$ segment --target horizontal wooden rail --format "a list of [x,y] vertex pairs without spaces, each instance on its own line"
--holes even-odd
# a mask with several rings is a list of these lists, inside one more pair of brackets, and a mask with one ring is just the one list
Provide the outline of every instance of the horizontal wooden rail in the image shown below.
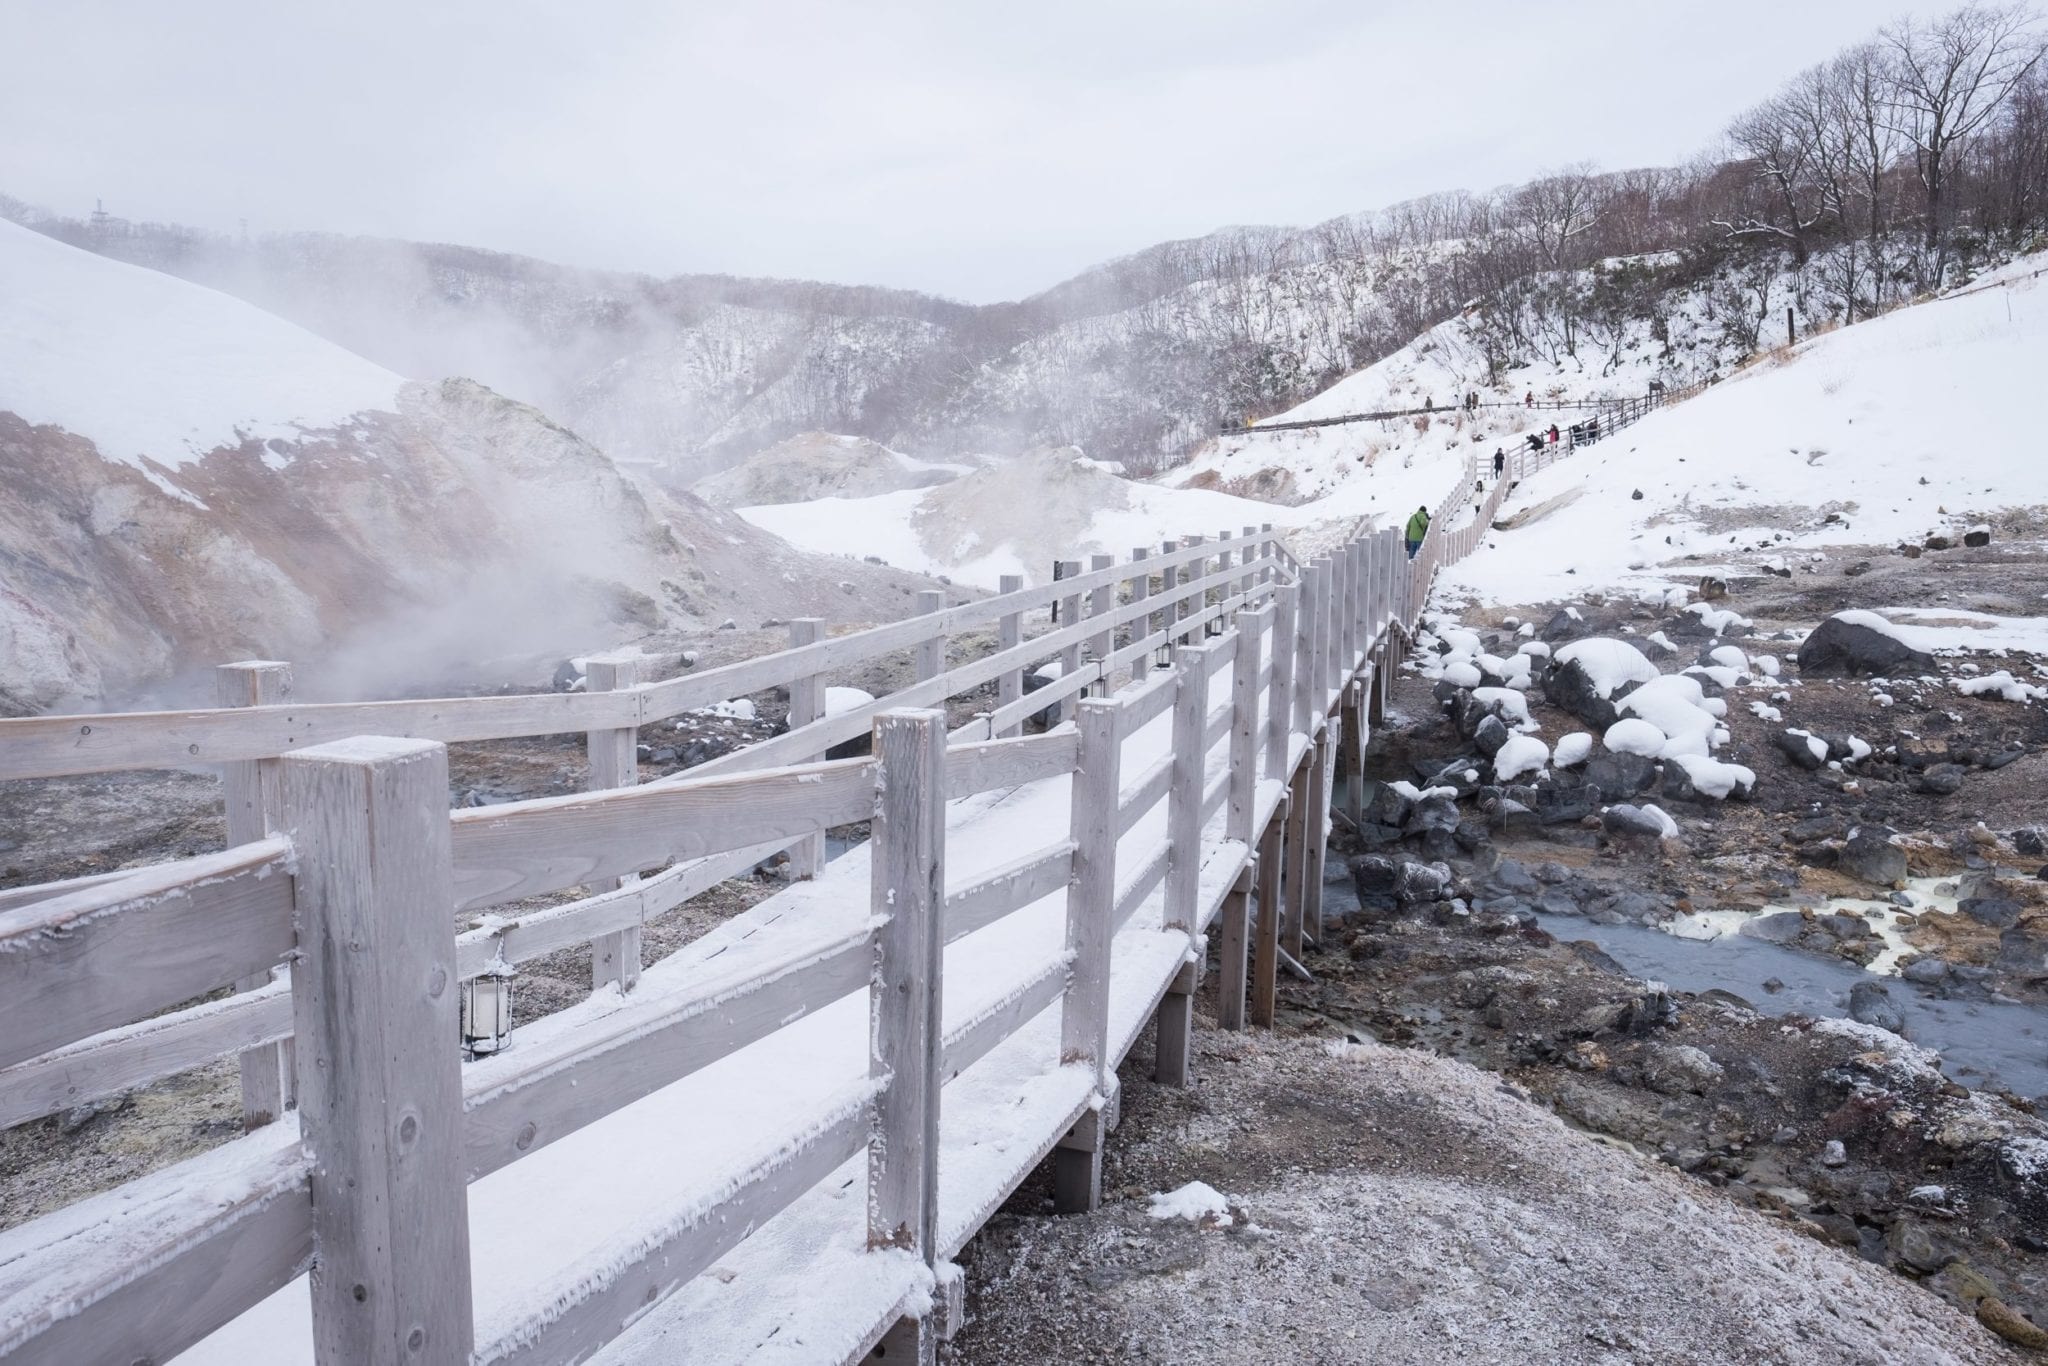
[[941,1054],[941,1073],[947,1081],[967,1069],[1061,997],[1067,985],[1073,959],[1072,952],[1062,952],[975,1012],[946,1035]]
[[67,895],[0,911],[0,1066],[7,1066],[194,999],[241,978],[267,972],[294,950],[292,882],[287,842],[277,837],[181,862],[150,867]]
[[951,943],[993,923],[1016,910],[1065,887],[1070,876],[1075,845],[1069,839],[1043,850],[1030,853],[999,867],[946,896],[943,912],[945,942]]
[[279,981],[259,989],[203,1003],[86,1038],[0,1070],[0,1129],[50,1115],[199,1067],[243,1051],[290,1038],[294,1027],[288,985]]
[[739,979],[713,983],[685,998],[630,996],[622,1007],[598,1019],[467,1068],[464,1079],[464,1149],[469,1179],[477,1180],[844,997],[868,987],[874,971],[875,941],[872,925],[858,933]]

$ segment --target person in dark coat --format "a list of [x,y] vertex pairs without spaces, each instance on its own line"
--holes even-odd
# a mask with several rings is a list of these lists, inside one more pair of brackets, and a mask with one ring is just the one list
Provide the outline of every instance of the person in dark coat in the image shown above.
[[1408,556],[1411,560],[1415,557],[1430,525],[1430,518],[1426,506],[1420,506],[1407,522],[1405,532],[1406,545]]
[[1493,461],[1493,471],[1497,480],[1504,472],[1505,458],[1503,449],[1497,448]]
[[1532,453],[1541,454],[1544,443],[1543,436],[1539,433],[1530,433],[1526,438],[1526,442]]

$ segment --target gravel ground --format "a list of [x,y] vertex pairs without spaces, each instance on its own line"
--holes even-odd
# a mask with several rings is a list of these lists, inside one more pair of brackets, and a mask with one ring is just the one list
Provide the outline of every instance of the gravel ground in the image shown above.
[[[1105,1206],[1091,1216],[1052,1218],[1045,1190],[1027,1184],[967,1251],[968,1324],[941,1355],[956,1366],[1006,1366],[1049,1361],[1387,1363],[2007,1363],[2028,1359],[1924,1290],[1737,1205],[1679,1173],[1574,1132],[1498,1077],[1434,1055],[1327,1039],[1203,1030],[1197,1033],[1196,1084],[1182,1092],[1149,1084],[1140,1053],[1126,1070],[1124,1119],[1108,1153]],[[1150,1218],[1147,1197],[1200,1179],[1230,1197],[1230,1224]]]

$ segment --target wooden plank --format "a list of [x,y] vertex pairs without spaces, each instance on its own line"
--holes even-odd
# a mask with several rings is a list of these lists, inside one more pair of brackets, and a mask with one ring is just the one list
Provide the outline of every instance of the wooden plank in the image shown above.
[[[282,818],[282,774],[277,758],[232,761],[221,768],[227,842],[231,847],[261,839],[277,830]],[[251,1050],[238,1059],[244,1128],[251,1129],[269,1123],[284,1112],[294,1095],[293,1057],[289,1044]],[[219,666],[216,670],[216,701],[224,708],[288,704],[294,677],[288,662],[250,660]],[[253,991],[268,985],[272,974],[267,972],[240,979],[234,984],[237,991]]]
[[1175,764],[1174,755],[1165,754],[1119,795],[1117,806],[1116,832],[1119,836],[1126,834],[1166,796],[1171,786]]
[[1205,772],[1206,749],[1202,741],[1207,711],[1208,673],[1204,651],[1183,647],[1175,652],[1178,694],[1174,712],[1171,752],[1174,766],[1169,792],[1168,832],[1171,849],[1163,923],[1168,929],[1184,929],[1192,938],[1196,931],[1196,905],[1202,858],[1200,808]]
[[361,738],[290,755],[285,770],[287,817],[295,842],[300,957],[292,979],[300,1058],[300,1130],[315,1163],[311,1180],[319,1273],[310,1278],[316,1360],[321,1363],[374,1362],[468,1363],[473,1341],[457,1007],[447,797],[446,748],[428,741]]
[[465,911],[617,875],[676,859],[689,859],[770,842],[784,845],[812,832],[867,819],[873,802],[872,762],[855,759],[796,765],[776,770],[644,785],[619,791],[550,797],[454,813],[451,823],[455,856],[455,909]]
[[942,712],[897,711],[876,720],[873,749],[879,762],[872,826],[871,905],[881,924],[878,965],[871,994],[870,1077],[883,1087],[868,1148],[868,1246],[899,1248],[929,1263],[935,1259],[939,1128],[945,838],[945,726]]
[[1283,877],[1283,912],[1279,928],[1280,947],[1298,959],[1302,952],[1306,878],[1309,865],[1307,825],[1310,796],[1309,770],[1315,754],[1312,741],[1306,751],[1304,761],[1291,778],[1283,839],[1284,854],[1287,864]]
[[[1113,1064],[1108,1055],[1109,1008],[1117,869],[1117,840],[1114,829],[1122,746],[1121,709],[1115,702],[1090,698],[1078,704],[1076,726],[1080,736],[1080,759],[1072,784],[1069,836],[1076,848],[1066,910],[1066,948],[1074,963],[1061,1010],[1061,1061],[1082,1062],[1092,1067],[1097,1093],[1106,1097],[1114,1090]],[[1056,1152],[1055,1205],[1063,1213],[1095,1208],[1100,1202],[1101,1155],[1098,1144],[1079,1145],[1065,1140]]]
[[1272,610],[1270,606],[1240,610],[1236,618],[1230,741],[1231,790],[1227,836],[1249,845],[1253,839],[1253,809],[1259,776],[1259,662]]
[[552,953],[585,945],[599,936],[629,926],[644,926],[718,883],[743,874],[781,849],[778,842],[770,842],[682,863],[613,892],[594,895],[510,919],[500,918],[457,936],[457,976],[465,981],[501,965],[512,966]]
[[1304,869],[1303,932],[1323,942],[1322,891],[1326,852],[1326,831],[1329,803],[1329,778],[1334,746],[1327,731],[1316,743],[1307,766],[1310,778],[1305,831],[1308,866]]
[[[796,730],[824,717],[825,682],[824,675],[813,672],[794,677],[790,684],[790,703],[786,724],[788,730]],[[825,833],[821,830],[797,839],[790,847],[790,876],[802,880],[814,879],[822,873],[827,859]],[[824,621],[819,618],[797,618],[789,624],[789,643],[795,649],[814,643],[824,636]],[[806,761],[824,757],[823,749],[800,757]]]
[[944,780],[946,797],[954,800],[978,793],[1016,787],[1072,771],[1077,758],[1078,741],[1070,731],[1014,739],[953,744],[947,750]]
[[[585,738],[589,769],[587,787],[591,791],[604,791],[638,785],[637,728],[625,727],[590,731]],[[637,984],[641,970],[641,927],[637,920],[593,938],[591,976],[593,990],[615,985],[624,992]],[[641,661],[637,653],[592,657],[586,661],[586,687],[593,692],[609,692],[636,686]],[[594,893],[612,892],[638,880],[638,870],[611,877],[598,878],[589,885]]]
[[[1117,582],[1104,582],[1090,592],[1088,607],[1089,620],[1094,624],[1100,624],[1103,628],[1090,638],[1086,645],[1087,657],[1103,670],[1104,692],[1110,691],[1113,685],[1107,671],[1108,662],[1115,649],[1115,633],[1113,613],[1117,605]],[[1115,557],[1105,554],[1091,556],[1090,566],[1093,571],[1107,570],[1115,564]]]
[[1132,733],[1171,709],[1178,694],[1175,676],[1170,669],[1157,670],[1138,687],[1119,699],[1126,708],[1125,723],[1127,731]]
[[[1079,586],[1068,587],[1071,581],[1078,580],[1083,575],[1080,561],[1065,560],[1058,562],[1060,583],[1065,592],[1059,600],[1057,622],[1063,628],[1079,627],[1083,620],[1083,605],[1085,594]],[[1069,631],[1066,636],[1069,643],[1063,646],[1059,655],[1063,677],[1073,677],[1081,669],[1083,642],[1080,636]]]
[[1289,584],[1279,589],[1274,600],[1274,615],[1269,648],[1270,662],[1267,705],[1268,723],[1266,777],[1286,781],[1292,718],[1291,704],[1296,645],[1295,629],[1298,586]]
[[[947,637],[943,632],[935,630],[930,636],[919,640],[914,648],[914,672],[917,680],[922,683],[938,677],[945,672]],[[942,590],[926,589],[917,594],[917,612],[920,616],[934,617],[943,611],[945,606],[945,595]]]
[[824,1117],[807,1128],[804,1136],[721,1200],[693,1205],[648,1229],[635,1230],[634,1258],[621,1267],[607,1259],[594,1259],[575,1281],[575,1292],[546,1305],[482,1347],[476,1360],[495,1366],[525,1366],[586,1360],[798,1198],[827,1178],[862,1148],[873,1122],[872,1087],[861,1086],[836,1099]]
[[142,1177],[51,1215],[0,1233],[0,1358],[16,1366],[48,1366],[167,1361],[301,1275],[313,1252],[312,1215],[308,1193],[309,1160],[289,1129],[279,1126]]
[[1163,880],[1170,863],[1171,842],[1162,837],[1136,859],[1128,872],[1120,875],[1111,913],[1112,933],[1120,931],[1148,896]]
[[1063,952],[948,1033],[942,1050],[941,1075],[945,1081],[951,1081],[1063,996],[1069,980],[1071,956]]
[[1279,927],[1284,915],[1284,819],[1271,820],[1261,838],[1255,881],[1258,909],[1255,948],[1249,985],[1248,1015],[1252,1025],[1270,1028],[1275,1023],[1279,948]]
[[1218,1028],[1235,1031],[1244,1029],[1246,1020],[1248,891],[1240,879],[1226,895],[1221,905],[1216,1010]]
[[[997,649],[999,653],[1011,652],[1023,643],[1022,612],[1011,611],[997,618]],[[997,704],[999,709],[1019,702],[1023,696],[1022,669],[1018,667],[1005,670],[997,676]],[[1001,594],[1007,597],[1024,589],[1024,578],[1020,575],[1003,575],[1000,579]],[[1021,733],[1021,721],[993,731],[992,738],[1011,738]]]
[[727,1056],[801,1018],[869,986],[874,972],[876,938],[872,927],[732,980],[713,978],[687,997],[628,1003],[575,1029],[534,1041],[465,1068],[464,1161],[468,1179],[477,1180]]
[[213,854],[147,868],[78,891],[0,912],[0,1067],[12,1064],[196,998],[237,980],[267,972],[294,949],[289,845],[282,838],[271,838]]
[[138,870],[130,868],[106,873],[95,874],[53,882],[26,885],[0,890],[0,912],[105,885],[134,875]]
[[947,895],[944,906],[944,940],[948,945],[1067,885],[1072,870],[1073,842],[1064,840],[1048,849],[1028,854],[995,869],[974,882]]
[[152,1018],[89,1038],[0,1070],[0,1130],[122,1092],[245,1051],[269,1052],[282,1040],[288,1048],[293,1026],[288,984],[281,981],[254,990]]
[[609,696],[580,692],[365,703],[297,704],[179,712],[149,712],[0,720],[0,780],[152,767],[180,767],[265,758],[358,735],[378,734],[460,741],[518,736],[580,733],[593,728],[639,723],[641,702],[638,692]]

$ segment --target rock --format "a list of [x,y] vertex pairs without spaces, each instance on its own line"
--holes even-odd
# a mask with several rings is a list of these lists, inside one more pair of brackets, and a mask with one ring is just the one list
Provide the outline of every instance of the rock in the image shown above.
[[1903,965],[1900,970],[1901,979],[1920,985],[1936,985],[1948,977],[1948,965],[1941,959],[1931,956],[1920,956]]
[[1825,761],[1824,754],[1816,751],[1807,736],[1787,730],[1775,733],[1771,742],[1783,755],[1797,767],[1810,771],[1818,771]]
[[119,1095],[86,1103],[63,1111],[59,1119],[59,1127],[61,1135],[70,1136],[77,1133],[102,1115],[115,1113],[126,1107],[130,1098],[124,1093]]
[[1846,576],[1853,577],[1860,576],[1869,572],[1871,565],[1870,561],[1862,560],[1845,567],[1842,572]]
[[1703,601],[1715,601],[1725,598],[1728,592],[1728,587],[1725,580],[1712,576],[1706,576],[1701,580],[1698,591],[1698,598]]
[[1887,1235],[1887,1246],[1909,1267],[1924,1273],[1938,1272],[1953,1259],[1953,1252],[1929,1226],[1917,1219],[1902,1219],[1893,1224]]
[[1702,1050],[1693,1045],[1661,1045],[1651,1049],[1645,1076],[1652,1089],[1669,1096],[1686,1093],[1702,1094],[1722,1081],[1725,1075],[1724,1069]]
[[1412,801],[1388,783],[1369,781],[1365,787],[1363,815],[1368,822],[1386,826],[1399,827],[1404,826],[1412,810]]
[[1489,714],[1480,721],[1472,735],[1473,743],[1482,755],[1491,758],[1506,744],[1510,737],[1509,729],[1497,716]]
[[1756,917],[1744,922],[1737,933],[1768,943],[1787,944],[1796,939],[1805,929],[1806,921],[1798,912],[1784,911]]
[[1629,804],[1617,804],[1606,809],[1602,816],[1602,825],[1609,833],[1664,838],[1667,832],[1668,817],[1660,819],[1657,814]]
[[1787,832],[1787,838],[1798,843],[1809,843],[1820,839],[1846,837],[1848,827],[1845,819],[1837,813],[1827,813],[1796,822]]
[[1583,626],[1582,620],[1565,609],[1558,609],[1540,631],[1540,638],[1546,642],[1553,643],[1566,639],[1580,632]]
[[2003,930],[2016,924],[2025,908],[2019,903],[2005,898],[1989,896],[1971,896],[1958,902],[1957,909],[1964,915],[1984,925]]
[[1638,488],[1632,491],[1631,499],[1637,501],[1643,500],[1645,496],[1642,490]]
[[1847,1164],[1847,1156],[1844,1146],[1840,1140],[1831,1139],[1825,1143],[1820,1160],[1823,1166],[1831,1168],[1838,1168]]
[[1619,714],[1613,702],[1599,695],[1591,679],[1579,661],[1569,660],[1560,664],[1554,663],[1543,672],[1540,685],[1545,698],[1555,706],[1596,730],[1603,732],[1619,720]]
[[2037,1351],[2048,1351],[2048,1333],[1995,1297],[1987,1296],[1977,1302],[1976,1317],[1981,1324],[2001,1337],[2018,1345]]
[[1990,529],[1981,527],[1966,532],[1963,538],[1963,546],[1970,548],[1980,548],[1987,547],[1991,541]]
[[2024,828],[2014,832],[2011,837],[2013,846],[2017,853],[2031,857],[2038,857],[2048,852],[2048,842],[2044,842],[2043,834],[2038,828]]
[[1914,790],[1924,794],[1939,796],[1948,796],[1958,792],[1963,784],[1964,770],[1958,764],[1939,764],[1924,771],[1914,781]]
[[1852,831],[1841,851],[1837,866],[1842,872],[1878,886],[1893,887],[1905,882],[1908,870],[1905,851],[1891,842],[1895,832],[1879,825],[1863,825]]
[[2001,932],[1999,950],[1993,961],[1993,967],[2004,972],[2029,978],[2048,978],[2048,938],[2037,937],[2048,934],[2048,924],[2037,920],[2016,925]]
[[1594,789],[1607,801],[1619,801],[1650,789],[1656,781],[1658,769],[1657,761],[1644,755],[1626,752],[1605,752],[1597,755],[1587,761],[1581,775],[1585,784]]
[[571,661],[564,660],[558,664],[552,676],[552,687],[558,691],[569,691],[583,676]]
[[1541,885],[1520,862],[1512,859],[1503,859],[1492,872],[1491,881],[1495,888],[1505,893],[1524,894],[1535,893]]
[[721,631],[735,631],[739,628],[735,619],[727,618],[721,622],[717,629]]
[[1940,534],[1930,534],[1923,542],[1923,549],[1934,551],[1943,551],[1953,548],[1954,542],[1950,537]]
[[1826,619],[1802,642],[1796,659],[1802,673],[1811,676],[1886,676],[1927,674],[1936,671],[1932,657],[1881,630],[1835,615]]
[[1405,906],[1444,900],[1450,894],[1453,878],[1448,867],[1441,863],[1427,863],[1408,861],[1398,865],[1392,890],[1396,899]]
[[1851,989],[1848,1014],[1852,1020],[1897,1034],[1903,1034],[1905,1021],[1901,1011],[1892,1003],[1887,987],[1875,981],[1857,982]]

